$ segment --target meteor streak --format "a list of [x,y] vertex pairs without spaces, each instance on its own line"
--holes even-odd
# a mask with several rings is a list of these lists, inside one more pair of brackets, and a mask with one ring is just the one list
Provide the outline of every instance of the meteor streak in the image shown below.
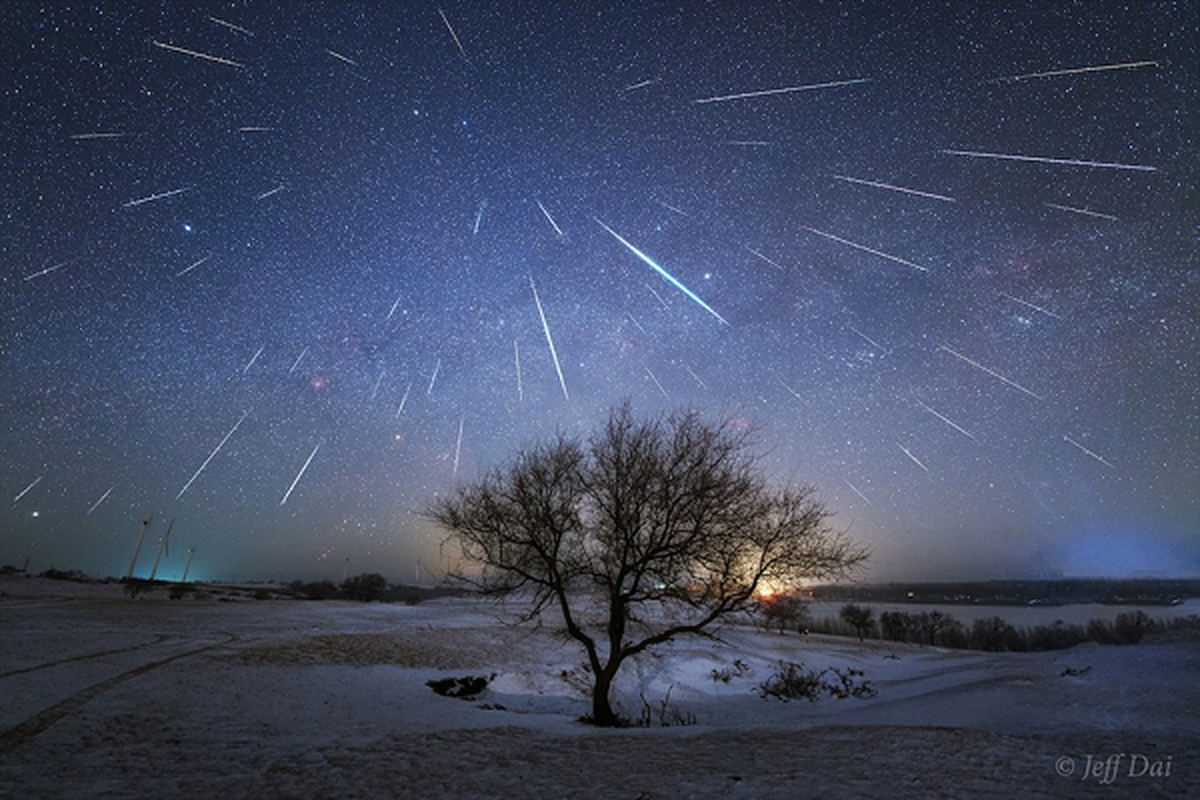
[[666,270],[598,218],[592,217],[595,221],[641,260],[652,268],[671,284],[680,290],[696,303],[715,317],[722,323],[728,325],[729,323],[693,292]]
[[453,39],[456,46],[465,61],[471,63],[455,31],[445,13],[439,8],[438,12]]
[[684,363],[684,368],[689,374],[702,388],[706,390],[709,388],[705,382],[693,371],[691,367]]
[[456,477],[459,465],[465,417],[466,416],[460,416],[460,425],[459,423],[453,466],[453,475]]
[[427,396],[431,396],[434,386],[440,370],[441,361],[440,356],[436,362],[435,367],[431,375],[427,390]]
[[401,301],[402,295],[398,295],[395,301],[392,305],[386,317],[386,320],[390,320],[393,316],[397,308]]
[[269,197],[283,190],[285,188],[282,184],[261,194],[260,194],[255,197],[255,200],[260,201]]
[[853,484],[847,479],[843,478],[844,483],[850,488],[862,499],[869,505],[870,503],[869,499]]
[[257,360],[265,348],[261,346],[260,347],[245,366],[243,369],[243,374],[247,373],[250,368]]
[[90,133],[76,134],[69,137],[72,139],[77,140],[115,139],[128,137],[133,134],[118,132],[94,132]]
[[412,386],[411,381],[406,387],[394,417],[399,418],[403,411],[407,403]]
[[977,441],[977,437],[957,424],[947,417],[943,415],[919,400],[918,404],[924,409],[957,431],[970,438]]
[[693,104],[704,104],[759,97],[847,86],[869,82],[872,79],[855,79],[822,83],[747,92],[692,100]]
[[662,385],[652,371],[647,366],[644,367],[645,371],[650,378],[664,397],[665,399],[670,400],[670,397]]
[[905,447],[897,442],[897,446],[917,465],[922,469],[928,473],[929,469],[909,450]]
[[295,360],[288,373],[289,375],[293,374],[296,369],[303,358],[308,352],[309,349],[306,345],[300,353]]
[[660,80],[658,79],[649,79],[624,87],[621,92],[627,92],[647,87],[656,83]]
[[748,246],[745,248],[751,253],[763,261],[782,271],[786,271],[784,267],[755,249]]
[[798,400],[802,401],[805,399],[785,382],[780,378],[777,377],[777,381],[794,397]]
[[516,379],[518,394],[518,398],[519,402],[523,402],[523,392],[521,370],[519,347],[518,340],[513,339],[514,351],[514,355]]
[[954,198],[946,196],[890,184],[849,177],[840,175],[831,175],[835,179],[855,184],[888,190],[952,203],[957,202]]
[[1111,469],[1116,469],[1116,467],[1104,458],[1072,438],[1068,435],[1064,434],[1062,439]]
[[26,282],[54,272],[79,260],[78,257],[60,262],[51,266],[30,274],[23,277],[22,281]]
[[155,40],[152,44],[162,49],[180,53],[196,58],[202,59],[230,66],[236,68],[241,68],[245,66],[240,63],[205,53],[187,49],[164,43],[159,42]]
[[957,358],[998,379],[1010,386],[1022,392],[1039,401],[1043,398],[1020,384],[952,349],[945,345],[941,345],[937,350],[944,350]]
[[90,515],[95,509],[106,500],[116,486],[110,486],[108,490],[91,506],[85,515],[85,517]]
[[1151,166],[1126,164],[1122,163],[1089,161],[1011,154],[943,149],[940,153],[967,157],[1015,161],[1070,166],[1150,172],[1155,172],[1158,168]]
[[128,208],[138,206],[147,203],[163,199],[189,191],[190,187],[185,187],[164,192],[159,193],[124,203],[121,207]]
[[1010,300],[1057,319],[1064,319],[1060,315],[1034,304],[1003,292],[997,292],[1001,296]]
[[927,268],[901,258],[883,252],[848,240],[826,232],[813,228],[805,226],[800,226],[802,229],[831,240],[913,268],[923,272],[928,272]]
[[339,60],[349,64],[355,67],[359,66],[357,62],[350,58],[330,49],[325,48],[325,52],[331,56]]
[[238,421],[230,430],[204,461],[193,475],[187,482],[176,496],[176,500],[180,499],[182,496],[203,471],[245,419],[251,411],[247,410]]
[[880,350],[886,353],[892,352],[870,337],[863,333],[853,326],[849,326],[850,330],[861,338]]
[[210,15],[208,19],[217,24],[251,37],[255,36],[252,32],[245,28],[216,17]]
[[1054,209],[1078,214],[1107,220],[1112,221],[1119,221],[1119,217],[1094,211],[1087,209],[1046,202],[1046,206]]
[[673,212],[682,216],[686,217],[691,216],[680,209],[676,207],[659,200],[655,200],[655,202],[667,209]]
[[273,132],[275,128],[259,126],[243,126],[238,128],[238,132],[248,132],[252,133],[257,132]]
[[311,462],[315,456],[320,446],[319,442],[314,448],[307,459],[302,466],[280,502],[280,506],[285,504],[301,478],[305,473]]
[[1096,66],[1063,69],[996,78],[985,82],[1014,82],[1023,80],[1062,76],[1106,71],[1132,69],[1159,65],[1158,61],[1139,61],[1115,64]]
[[176,277],[181,277],[187,274],[207,261],[211,258],[211,254],[206,256],[196,261],[180,272],[176,273]]
[[569,400],[569,395],[548,324],[532,276],[530,276],[530,284],[545,334],[556,370],[565,399]]
[[26,494],[36,486],[44,478],[43,474],[33,481],[14,497],[13,502],[14,505]]
[[376,397],[378,393],[379,388],[384,377],[386,373],[386,369],[381,369],[380,373],[375,384],[372,392],[370,398],[373,401]]
[[561,237],[565,235],[553,218],[541,202],[540,200],[535,200],[535,201],[548,221],[554,229],[557,235]]

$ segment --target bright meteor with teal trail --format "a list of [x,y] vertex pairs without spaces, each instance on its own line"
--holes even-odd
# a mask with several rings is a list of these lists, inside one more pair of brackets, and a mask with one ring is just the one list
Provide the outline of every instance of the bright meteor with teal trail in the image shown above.
[[728,325],[729,323],[718,313],[681,282],[656,262],[599,219],[594,217],[595,221],[639,258],[655,270],[666,280],[715,317],[722,323]]

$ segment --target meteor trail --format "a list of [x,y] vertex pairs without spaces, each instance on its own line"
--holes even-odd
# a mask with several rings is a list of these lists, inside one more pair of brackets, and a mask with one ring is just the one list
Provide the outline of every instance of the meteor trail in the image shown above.
[[644,367],[645,371],[662,394],[666,400],[670,400],[670,397],[653,372],[647,366]]
[[1151,66],[1156,67],[1160,64],[1156,61],[1138,61],[1115,64],[1096,66],[1061,69],[1057,70],[1016,75],[992,79],[985,82],[1014,82],[1023,80],[1107,71],[1132,69]]
[[1003,160],[1096,168],[1150,172],[1157,172],[1157,167],[1109,162],[1101,162],[1009,154],[974,151],[967,151],[944,149],[940,153],[967,157]]
[[694,372],[690,366],[684,364],[684,368],[689,374],[702,388],[706,390],[709,388],[705,382]]
[[897,446],[918,466],[928,473],[929,469],[909,450],[905,447],[897,442]]
[[255,197],[255,200],[260,201],[269,197],[283,190],[285,188],[282,184],[261,194],[260,194]]
[[851,247],[913,268],[924,272],[928,272],[927,268],[893,255],[888,254],[811,227],[804,226],[800,226],[802,229],[831,240]]
[[358,67],[358,63],[352,59],[328,48],[325,48],[325,52],[331,56],[337,59],[353,66]]
[[456,46],[465,61],[471,63],[455,31],[445,13],[439,8],[438,12],[453,39]]
[[479,206],[473,227],[473,236],[478,234],[486,205],[486,201]]
[[54,272],[79,260],[78,257],[60,262],[51,266],[30,274],[23,277],[22,281],[26,282]]
[[33,481],[14,497],[13,502],[14,505],[26,494],[36,486],[44,478],[43,474]]
[[918,399],[918,404],[924,409],[957,431],[970,438],[977,441],[977,437],[957,424],[947,417],[938,412]]
[[844,176],[835,174],[831,176],[838,180],[855,184],[884,189],[896,192],[953,203],[957,201],[953,198],[946,196],[889,184]]
[[532,276],[530,276],[530,284],[545,334],[556,370],[565,399],[570,400],[569,395],[548,324]]
[[245,28],[216,17],[210,15],[208,19],[217,24],[251,37],[255,36],[252,32]]
[[185,187],[160,193],[123,203],[121,207],[128,208],[138,206],[147,203],[163,199],[189,191],[190,187]]
[[728,325],[729,323],[675,277],[598,218],[592,217],[595,221],[641,260],[655,270],[666,280],[715,317],[722,323]]
[[204,53],[179,47],[169,44],[159,42],[155,40],[151,42],[159,48],[187,55],[192,57],[206,60],[230,66],[236,68],[243,68],[243,64],[230,60]]
[[647,284],[643,284],[651,293],[662,306],[664,308],[669,308],[669,306],[659,293],[652,287]]
[[952,349],[945,345],[941,345],[937,350],[944,350],[957,358],[998,379],[1010,386],[1022,392],[1039,401],[1043,398],[1025,387],[989,368]]
[[243,126],[238,128],[238,132],[273,132],[275,128],[259,126]]
[[290,375],[294,373],[300,362],[307,353],[309,348],[306,345],[300,353],[295,360],[288,373]]
[[76,134],[69,137],[74,140],[85,140],[108,139],[124,138],[133,135],[128,133],[116,132],[95,132],[91,133]]
[[395,301],[392,305],[386,317],[387,320],[390,320],[393,316],[401,300],[402,295],[398,295]]
[[747,92],[692,100],[693,104],[703,104],[789,93],[817,90],[860,84],[870,82],[871,78],[847,80],[797,86]]
[[243,374],[247,373],[250,368],[257,360],[265,348],[260,346],[260,347],[253,356],[243,369]]
[[844,483],[850,488],[862,499],[868,504],[870,504],[869,499],[853,484],[847,479],[843,478]]
[[1104,458],[1075,440],[1068,435],[1064,434],[1062,439],[1111,469],[1116,469],[1116,467]]
[[802,401],[805,399],[785,382],[780,378],[777,377],[777,381],[794,397],[798,400]]
[[523,392],[521,370],[519,347],[518,340],[513,339],[514,351],[514,355],[516,379],[518,394],[518,398],[519,402],[523,402]]
[[187,274],[207,261],[211,258],[211,254],[206,256],[196,261],[180,272],[176,273],[176,277],[181,277]]
[[889,349],[884,347],[879,343],[870,337],[863,333],[853,326],[849,326],[850,330],[861,338],[880,350],[886,353],[891,353]]
[[555,231],[557,235],[561,237],[565,235],[553,218],[541,202],[542,201],[534,199],[535,201]]
[[435,367],[431,375],[427,390],[427,396],[431,396],[434,386],[440,370],[441,361],[440,356],[436,362]]
[[997,292],[1003,297],[1057,319],[1064,319],[1060,315],[1034,304],[1003,292]]
[[723,143],[730,146],[755,147],[769,147],[772,143],[767,141],[757,140],[725,140]]
[[627,92],[647,87],[656,83],[660,80],[658,79],[649,79],[624,87],[621,92]]
[[306,471],[317,452],[320,446],[319,442],[314,448],[307,459],[302,466],[280,502],[280,506],[285,504],[299,481]]
[[386,373],[386,369],[381,369],[380,373],[375,384],[372,392],[370,398],[372,401],[376,398],[381,383]]
[[180,499],[182,496],[203,471],[245,419],[251,411],[247,410],[238,421],[230,430],[204,461],[193,475],[187,482],[176,496],[176,500]]
[[1046,206],[1054,209],[1078,214],[1107,220],[1112,221],[1119,221],[1119,217],[1094,211],[1087,209],[1046,202]]
[[85,515],[85,517],[90,515],[95,509],[106,500],[116,486],[110,486],[108,490],[96,501],[91,506]]
[[453,475],[456,476],[457,474],[460,458],[461,449],[463,434],[465,415],[460,417],[460,425],[459,423],[453,466]]
[[655,202],[667,209],[673,212],[682,216],[686,217],[691,216],[680,209],[676,207],[659,200],[655,200]]
[[748,246],[745,248],[751,253],[763,261],[782,271],[786,271],[784,267],[755,249]]
[[394,417],[399,418],[403,411],[407,403],[412,386],[411,381],[406,387]]

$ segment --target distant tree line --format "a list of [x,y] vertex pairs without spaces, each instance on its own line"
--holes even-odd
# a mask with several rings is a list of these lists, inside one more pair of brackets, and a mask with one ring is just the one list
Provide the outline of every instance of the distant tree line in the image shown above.
[[1073,624],[1058,620],[1051,624],[1017,628],[998,616],[978,619],[968,626],[951,616],[936,610],[915,612],[885,611],[876,616],[872,607],[851,603],[843,605],[838,616],[813,619],[806,602],[793,595],[765,597],[759,607],[764,627],[782,632],[789,630],[865,638],[952,648],[998,652],[1005,651],[1019,652],[1064,649],[1087,642],[1103,644],[1135,644],[1141,642],[1148,633],[1200,628],[1200,617],[1194,616],[1154,621],[1143,611],[1122,612],[1113,620],[1094,618],[1083,624]]

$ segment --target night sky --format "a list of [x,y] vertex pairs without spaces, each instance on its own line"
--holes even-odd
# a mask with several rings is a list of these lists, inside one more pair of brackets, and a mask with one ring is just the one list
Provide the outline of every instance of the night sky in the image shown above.
[[1193,3],[443,3],[5,3],[0,252],[0,562],[124,576],[144,518],[153,517],[136,573],[149,574],[158,538],[176,520],[158,577],[179,578],[194,547],[190,579],[332,578],[373,570],[397,580],[437,577],[442,533],[419,515],[430,498],[503,462],[522,443],[560,431],[586,435],[624,397],[644,416],[684,406],[752,430],[771,479],[814,484],[849,535],[874,548],[869,580],[1200,574],[1200,311],[1197,4]]

